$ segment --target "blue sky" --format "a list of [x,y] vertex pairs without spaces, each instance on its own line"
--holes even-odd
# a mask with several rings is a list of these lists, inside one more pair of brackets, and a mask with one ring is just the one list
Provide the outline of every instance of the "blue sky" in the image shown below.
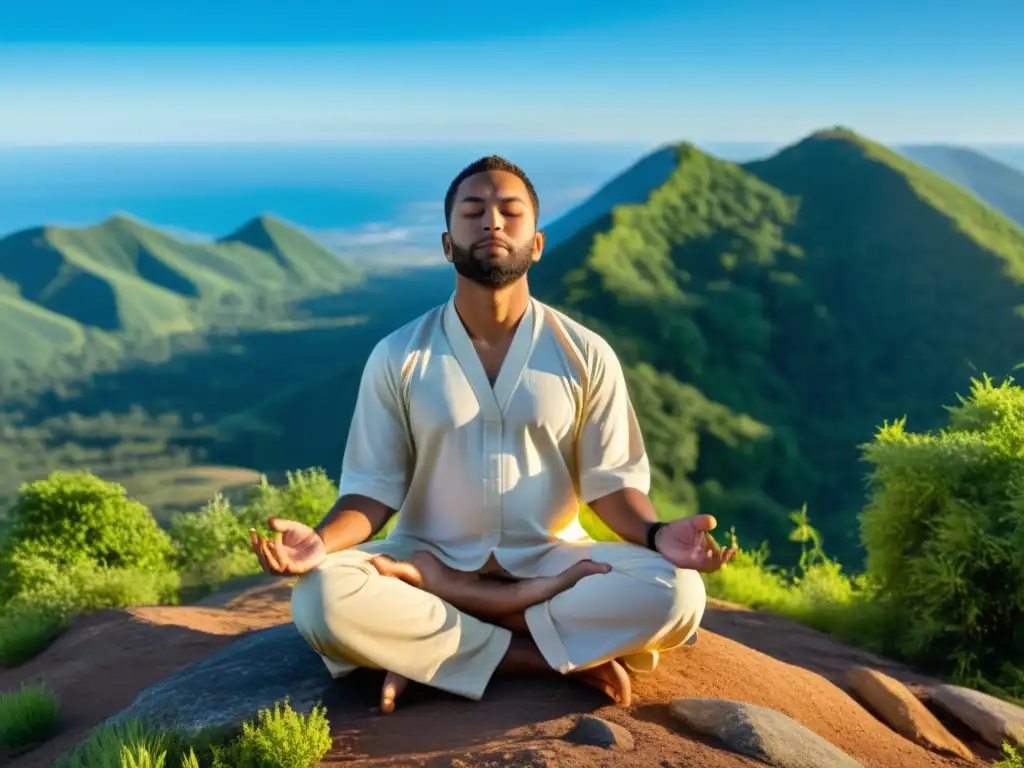
[[1024,143],[1024,5],[1020,0],[861,0],[857,3],[784,0],[649,0],[609,4],[529,0],[483,3],[412,0],[169,0],[147,3],[121,0],[0,2],[0,145],[81,143],[364,140],[413,142],[454,140],[695,141],[791,141],[819,127],[842,123],[881,141],[951,141],[975,143]]

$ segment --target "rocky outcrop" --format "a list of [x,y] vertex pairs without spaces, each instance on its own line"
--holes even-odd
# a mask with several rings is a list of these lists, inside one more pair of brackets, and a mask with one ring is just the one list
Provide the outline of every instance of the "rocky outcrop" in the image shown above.
[[1014,746],[1024,747],[1024,708],[1012,704],[987,694],[960,686],[944,685],[936,685],[931,691],[930,700],[935,706],[940,707],[969,727],[990,745],[998,747],[1007,742]]
[[672,715],[685,725],[701,734],[715,737],[734,751],[751,757],[778,768],[863,768],[860,763],[804,726],[777,711],[741,702],[715,699],[694,698],[674,700],[669,707]]
[[253,718],[256,712],[286,698],[297,712],[307,713],[331,691],[333,681],[319,657],[303,640],[293,625],[288,623],[252,634],[182,669],[138,694],[131,706],[107,722],[137,717],[145,719],[156,727],[191,735],[210,730],[230,730]]
[[848,672],[847,679],[850,686],[880,719],[901,735],[922,746],[936,751],[950,753],[970,761],[975,759],[974,753],[948,731],[937,718],[904,684],[893,678],[869,667],[855,667]]

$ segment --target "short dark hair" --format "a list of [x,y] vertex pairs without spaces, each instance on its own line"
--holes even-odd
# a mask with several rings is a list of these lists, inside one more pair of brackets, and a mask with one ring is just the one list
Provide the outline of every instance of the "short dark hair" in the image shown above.
[[493,171],[499,171],[513,174],[522,180],[528,191],[534,210],[535,218],[539,218],[539,199],[533,184],[523,169],[517,165],[497,155],[490,155],[481,158],[466,166],[455,178],[450,184],[445,199],[445,216],[446,226],[450,226],[450,220],[459,186],[467,178],[475,174]]

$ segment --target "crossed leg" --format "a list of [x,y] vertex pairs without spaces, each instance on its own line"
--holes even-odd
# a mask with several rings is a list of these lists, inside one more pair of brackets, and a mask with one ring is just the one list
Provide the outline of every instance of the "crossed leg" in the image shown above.
[[[408,679],[478,701],[494,674],[558,673],[577,676],[625,704],[630,701],[629,680],[623,666],[639,671],[653,670],[658,654],[693,638],[704,610],[704,586],[698,573],[675,569],[656,553],[624,543],[593,543],[584,555],[595,562],[578,564],[551,578],[502,583],[459,572],[433,573],[434,562],[409,550],[400,542],[385,540],[330,555],[322,566],[300,578],[292,594],[292,614],[295,627],[337,678],[361,666],[391,672],[383,703],[390,710]],[[374,561],[381,554],[394,556]]]
[[[530,636],[525,617],[525,609],[549,600],[572,587],[585,577],[610,572],[609,565],[588,560],[577,563],[555,576],[509,581],[495,579],[449,568],[428,551],[416,552],[408,561],[398,561],[383,555],[373,557],[370,562],[381,575],[397,578],[438,597],[464,612],[512,631],[510,651],[498,666],[498,672],[551,672],[550,668]],[[581,681],[601,691],[623,707],[631,703],[631,682],[625,669],[613,658],[603,664],[574,673]],[[387,671],[381,694],[381,711],[387,713],[393,712],[396,700],[407,687],[408,679],[392,671]]]

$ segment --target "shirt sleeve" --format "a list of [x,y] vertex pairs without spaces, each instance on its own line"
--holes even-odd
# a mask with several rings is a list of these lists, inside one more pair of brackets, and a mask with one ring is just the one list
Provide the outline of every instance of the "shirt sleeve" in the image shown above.
[[650,467],[638,421],[627,388],[622,368],[617,356],[607,343],[597,343],[589,351],[588,377],[579,440],[579,456],[580,492],[583,503],[589,503],[606,495],[628,488],[633,488],[647,494],[650,489]]
[[408,489],[412,467],[412,445],[402,398],[396,362],[392,360],[385,340],[375,346],[364,368],[346,444],[339,484],[339,496],[354,494],[369,497],[395,510],[399,510],[404,502]]

